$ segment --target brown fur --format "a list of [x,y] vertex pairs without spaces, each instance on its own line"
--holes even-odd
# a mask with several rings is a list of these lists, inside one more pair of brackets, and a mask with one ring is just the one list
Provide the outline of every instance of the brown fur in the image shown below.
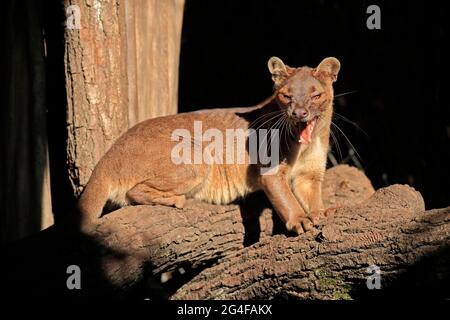
[[[258,190],[264,190],[279,215],[288,229],[299,233],[311,228],[312,214],[323,209],[321,194],[321,184],[325,172],[332,113],[333,90],[332,85],[341,66],[336,58],[325,58],[317,68],[302,67],[298,68],[286,67],[279,58],[270,58],[269,69],[275,84],[275,93],[263,102],[253,107],[243,108],[206,110],[150,119],[138,124],[122,135],[98,163],[78,203],[78,211],[82,213],[82,225],[89,225],[92,220],[100,217],[104,206],[109,201],[119,206],[131,204],[158,204],[182,208],[187,197],[214,203],[227,203]],[[309,113],[310,118],[318,118],[312,136],[312,141],[308,144],[300,144],[297,139],[287,136],[281,141],[280,160],[277,173],[273,175],[261,175],[258,170],[260,165],[248,164],[248,151],[245,156],[246,164],[174,164],[171,159],[171,149],[180,142],[170,140],[173,130],[183,128],[193,132],[193,121],[202,121],[203,132],[210,128],[217,128],[223,132],[227,129],[247,129],[261,125],[260,117],[275,111],[281,111],[297,136],[303,125],[291,113],[298,108],[305,108]],[[274,124],[275,119],[265,123],[261,128],[268,128]]]

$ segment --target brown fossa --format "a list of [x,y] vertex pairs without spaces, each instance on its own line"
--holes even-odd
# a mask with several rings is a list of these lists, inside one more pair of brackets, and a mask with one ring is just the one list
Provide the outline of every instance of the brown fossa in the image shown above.
[[[317,213],[323,211],[321,185],[325,173],[333,106],[333,84],[340,69],[340,63],[336,58],[328,57],[315,68],[307,67],[293,68],[286,65],[277,57],[273,57],[267,62],[274,84],[274,94],[258,105],[246,108],[212,109],[155,118],[144,121],[131,128],[116,141],[96,166],[77,204],[77,210],[81,215],[81,226],[88,226],[96,219],[100,217],[107,202],[120,206],[135,204],[175,206],[182,209],[186,199],[192,198],[219,204],[226,204],[257,190],[263,190],[288,230],[301,233],[312,228]],[[248,145],[244,149],[245,163],[174,163],[172,155],[174,149],[180,142],[172,137],[175,130],[184,129],[193,132],[195,121],[200,121],[203,130],[214,129],[224,132],[229,129],[256,130],[278,128],[280,137],[279,150],[279,160],[271,174],[262,174],[260,170],[264,166],[259,162],[251,164]],[[204,141],[196,141],[195,135],[189,143],[199,145],[202,152],[206,149]],[[232,143],[242,143],[236,137]]]

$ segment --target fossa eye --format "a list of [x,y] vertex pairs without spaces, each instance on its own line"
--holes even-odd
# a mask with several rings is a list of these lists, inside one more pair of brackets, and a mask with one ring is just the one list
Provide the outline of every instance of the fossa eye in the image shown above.
[[284,100],[290,101],[291,100],[291,96],[287,94],[284,94],[283,92],[282,96]]
[[322,97],[322,93],[315,93],[317,94],[313,94],[312,97],[313,100],[317,100],[320,99],[321,95]]
[[289,104],[287,103],[291,103],[292,99],[292,97],[288,94],[284,93],[280,93],[279,99],[284,103]]

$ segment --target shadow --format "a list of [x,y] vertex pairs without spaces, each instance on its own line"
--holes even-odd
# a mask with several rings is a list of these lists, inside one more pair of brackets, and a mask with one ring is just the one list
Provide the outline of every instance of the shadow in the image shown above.
[[[186,0],[180,60],[179,95],[179,111],[184,112],[207,108],[246,106],[254,105],[272,93],[272,84],[266,63],[271,56],[277,56],[291,66],[315,65],[328,56],[335,56],[342,62],[342,68],[335,86],[335,93],[340,94],[356,90],[358,94],[345,95],[335,99],[335,111],[351,120],[337,122],[362,158],[362,166],[376,189],[395,183],[409,183],[422,193],[428,208],[449,206],[450,185],[441,182],[450,180],[450,136],[448,132],[450,115],[446,102],[446,72],[435,72],[445,66],[447,51],[445,44],[449,33],[445,8],[441,6],[405,6],[400,2],[376,1],[381,10],[381,30],[369,30],[366,25],[369,15],[365,12],[371,3],[362,0],[356,3],[332,1],[307,2],[303,1],[224,1]],[[351,147],[337,128],[342,155],[348,155]],[[422,121],[418,125],[417,117],[424,109],[426,105],[426,117],[433,121]],[[368,139],[358,126],[368,134]]]
[[[3,262],[0,266],[0,279],[3,291],[8,292],[8,299],[23,299],[24,297],[38,299],[48,298],[61,299],[120,299],[141,300],[145,298],[156,299],[167,299],[169,296],[159,281],[151,272],[154,268],[150,262],[141,263],[139,257],[132,254],[124,248],[119,249],[81,232],[77,231],[73,226],[73,221],[62,219],[60,223],[29,237],[0,248],[0,254]],[[70,276],[75,273],[68,271],[68,266],[78,266],[80,271],[80,289],[70,289],[67,284]],[[139,274],[134,280],[127,282],[128,276],[135,272]]]
[[244,239],[243,243],[244,247],[249,246],[259,241],[260,239],[261,228],[259,219],[264,209],[272,207],[267,198],[261,193],[248,195],[246,198],[239,201],[239,204],[242,221],[244,228]]
[[[42,226],[43,211],[49,214],[52,209],[56,222],[74,206],[75,200],[70,182],[67,174],[66,155],[67,130],[66,125],[66,96],[64,62],[64,28],[65,14],[63,4],[58,2],[29,0],[20,2],[8,0],[3,5],[1,27],[5,31],[4,46],[0,52],[0,73],[4,84],[0,89],[1,108],[0,113],[0,147],[3,151],[0,156],[0,203],[2,207],[0,243],[16,240],[40,230]],[[51,204],[50,197],[42,190],[46,181],[50,173]]]
[[[404,299],[411,300],[418,299],[437,300],[450,299],[450,274],[449,270],[450,262],[450,241],[444,242],[438,250],[425,254],[412,265],[408,266],[399,266],[400,271],[395,274],[390,270],[384,270],[380,265],[381,273],[381,289],[375,289],[369,290],[366,285],[365,281],[361,281],[360,285],[355,286],[353,291],[350,295],[362,300],[393,300]],[[421,233],[433,235],[433,225],[424,223],[419,226],[421,227],[413,226],[407,230],[403,230],[402,233],[409,237],[414,234]],[[425,218],[432,220],[435,218],[441,221],[445,221],[446,211],[438,211],[425,213]],[[419,254],[428,246],[422,242],[424,242],[422,234],[421,241],[421,247],[418,248],[417,253],[410,253],[410,255]],[[430,242],[431,246],[437,244]],[[439,224],[434,226],[439,228]]]
[[256,192],[249,195],[245,198],[238,201],[237,203],[240,207],[240,211],[245,232],[244,233],[244,240],[243,245],[246,247],[258,242],[260,239],[261,230],[260,221],[260,217],[264,210],[269,209],[272,211],[271,220],[272,218],[272,235],[279,234],[287,234],[285,226],[279,217],[275,212],[270,202],[262,191]]
[[[165,282],[160,284],[168,298],[176,292],[180,288],[202,272],[203,271],[215,265],[219,258],[213,259],[203,262],[201,265],[194,267],[191,265],[178,265],[178,269],[164,274],[170,278]],[[160,298],[165,298],[161,294]]]
[[450,299],[450,274],[448,268],[450,264],[450,244],[419,259],[413,266],[405,267],[399,275],[389,275],[390,270],[381,273],[381,289],[375,289],[369,290],[366,285],[365,281],[361,281],[361,284],[349,293],[354,299],[375,301],[378,300],[388,301],[409,300],[439,300]]
[[0,75],[2,82],[0,89],[0,150],[0,202],[1,209],[0,220],[0,243],[5,243],[22,238],[41,229],[42,207],[48,207],[49,203],[43,203],[43,189],[45,169],[47,165],[47,138],[46,115],[47,109],[46,92],[44,45],[42,31],[43,15],[42,2],[29,0],[20,2],[9,0],[2,4],[0,26],[3,33],[2,48],[0,52]]
[[43,1],[43,28],[45,33],[46,49],[47,53],[46,60],[46,80],[47,86],[46,90],[48,111],[47,116],[47,126],[51,181],[52,207],[55,218],[55,223],[59,222],[61,217],[65,216],[75,205],[76,201],[72,185],[69,179],[69,168],[67,164],[67,152],[68,130],[66,123],[67,113],[67,97],[66,93],[64,43],[65,17],[64,4],[57,2]]
[[[78,234],[72,231],[65,234],[53,226],[46,230],[0,249],[3,261],[8,261],[0,266],[3,288],[9,292],[9,299],[17,299],[26,296],[30,297],[79,298],[98,296],[111,297],[114,289],[102,274],[98,274],[98,270],[101,270],[100,265],[92,264],[90,260],[95,259],[103,252],[108,252],[106,248],[101,246],[95,241],[91,241],[89,237]],[[68,290],[66,283],[68,278],[67,267],[76,264],[81,270],[81,290]],[[119,253],[109,252],[116,258],[123,258]]]

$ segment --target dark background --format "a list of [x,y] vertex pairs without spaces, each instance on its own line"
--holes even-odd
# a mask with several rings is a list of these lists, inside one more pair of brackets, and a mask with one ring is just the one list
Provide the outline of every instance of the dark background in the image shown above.
[[[342,66],[335,88],[335,94],[358,91],[335,100],[335,111],[356,123],[361,129],[336,117],[335,122],[341,127],[361,157],[361,165],[376,188],[396,183],[410,184],[423,193],[427,208],[449,206],[450,122],[448,101],[445,96],[447,87],[444,82],[450,75],[447,71],[448,57],[448,12],[439,2],[369,1],[229,1],[187,0],[184,17],[180,68],[179,105],[180,112],[207,108],[245,106],[255,104],[272,94],[272,84],[267,68],[267,60],[275,54],[290,66],[315,66],[326,56],[336,56],[341,62]],[[367,7],[375,3],[381,8],[381,30],[370,30],[366,27]],[[346,159],[351,144],[338,132],[342,158],[333,145],[333,152],[337,159],[355,165],[354,161]]]
[[[447,20],[450,13],[444,3],[432,1],[416,3],[405,1],[348,1],[326,0],[317,1],[241,0],[186,0],[183,25],[179,87],[179,112],[207,108],[245,106],[256,104],[272,93],[272,83],[267,68],[267,60],[274,55],[283,59],[286,64],[296,67],[306,65],[315,66],[326,56],[335,56],[342,62],[342,68],[335,86],[335,93],[357,92],[335,99],[335,111],[356,123],[359,128],[339,118],[335,119],[359,154],[358,163],[348,157],[350,145],[338,130],[334,130],[338,137],[342,156],[333,144],[332,152],[338,161],[361,166],[377,188],[396,183],[408,183],[420,191],[425,198],[427,208],[448,207],[450,191],[450,112],[445,94],[448,87],[449,30]],[[46,164],[36,164],[35,155],[48,147],[52,188],[52,205],[55,216],[67,212],[74,206],[75,200],[66,172],[66,96],[64,62],[64,12],[62,2],[53,0],[8,0],[0,11],[0,25],[4,33],[4,45],[0,51],[0,151],[0,201],[5,214],[0,216],[0,224],[8,225],[17,213],[41,207],[41,196],[42,174],[36,167],[44,168]],[[376,3],[381,9],[381,30],[370,30],[366,27],[367,7]],[[47,57],[43,59],[42,36],[46,40]],[[36,132],[47,133],[40,144],[32,144],[40,138]],[[40,220],[26,221],[39,230]],[[25,214],[26,217],[40,217],[38,212]],[[0,235],[8,238],[9,227]],[[22,196],[30,201],[15,201]],[[29,150],[20,146],[33,146]]]
[[[181,51],[179,93],[179,112],[208,108],[243,106],[256,104],[271,94],[272,85],[266,64],[269,57],[276,55],[292,66],[315,66],[326,56],[335,56],[343,63],[335,89],[335,93],[357,92],[335,99],[335,110],[357,124],[360,128],[339,119],[335,119],[362,157],[358,162],[347,157],[351,145],[337,132],[344,162],[362,166],[376,188],[395,183],[408,183],[423,193],[428,208],[449,206],[450,121],[446,90],[448,86],[448,16],[450,11],[438,2],[424,2],[312,1],[186,0]],[[16,220],[25,235],[31,229],[40,230],[40,193],[43,173],[34,168],[44,168],[46,163],[36,164],[37,154],[46,148],[48,142],[52,188],[52,204],[55,214],[69,212],[75,201],[66,173],[66,108],[64,60],[64,30],[62,24],[65,18],[61,0],[9,0],[4,3],[0,12],[0,29],[4,31],[3,46],[0,52],[0,130],[0,202],[2,206],[0,243],[17,236],[16,227],[7,222]],[[381,8],[381,30],[367,30],[367,6],[377,3]],[[10,288],[28,288],[27,277],[19,279],[5,274]],[[6,261],[15,261],[20,268],[28,265],[4,255]],[[43,58],[43,36],[46,40],[47,58]],[[18,211],[24,212],[24,219],[14,217]],[[340,159],[337,149],[333,145],[333,154]],[[22,279],[27,285],[16,286]],[[22,208],[37,211],[34,215]],[[12,113],[11,106],[18,107]],[[32,141],[42,142],[34,146]],[[437,294],[432,288],[430,295]]]

